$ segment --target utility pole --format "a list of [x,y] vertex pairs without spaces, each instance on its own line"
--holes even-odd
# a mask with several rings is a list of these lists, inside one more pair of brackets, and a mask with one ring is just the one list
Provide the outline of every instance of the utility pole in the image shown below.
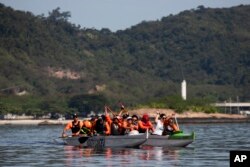
[[230,109],[229,107],[230,111],[230,114],[232,114],[231,101],[231,97],[230,97],[229,101],[229,105]]
[[238,103],[237,108],[238,112],[237,110],[238,114],[240,114],[239,105],[239,96],[235,97],[237,98],[237,103]]
[[183,82],[181,84],[181,91],[182,99],[185,100],[186,100],[187,97],[186,92],[186,82],[184,79]]

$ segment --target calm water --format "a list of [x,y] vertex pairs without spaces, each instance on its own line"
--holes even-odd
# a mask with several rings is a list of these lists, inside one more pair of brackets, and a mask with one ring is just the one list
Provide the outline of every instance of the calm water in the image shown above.
[[196,131],[196,139],[194,143],[185,148],[169,148],[151,147],[140,149],[107,149],[101,150],[85,149],[69,146],[62,145],[58,137],[61,133],[63,126],[26,126],[6,125],[0,126],[0,166],[89,166],[142,166],[158,166],[162,165],[167,166],[229,166],[229,150],[250,150],[250,124],[187,124],[180,127],[187,132]]

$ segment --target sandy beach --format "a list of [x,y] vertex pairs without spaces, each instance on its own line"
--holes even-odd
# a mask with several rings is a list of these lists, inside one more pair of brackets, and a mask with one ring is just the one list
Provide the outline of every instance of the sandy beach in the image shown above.
[[[144,114],[148,114],[151,118],[155,117],[157,112],[167,114],[165,115],[170,115],[174,113],[176,114],[176,118],[181,120],[185,120],[186,123],[189,119],[191,123],[193,119],[197,121],[195,122],[199,122],[199,119],[201,120],[200,123],[205,122],[203,121],[207,119],[209,120],[213,120],[213,122],[226,122],[230,121],[235,122],[239,122],[241,119],[243,123],[246,120],[250,120],[250,118],[244,115],[232,114],[215,113],[209,114],[201,112],[195,112],[189,111],[179,114],[174,112],[174,110],[166,109],[142,108],[142,109],[129,110],[129,114],[131,115],[136,114],[140,116]],[[42,120],[0,120],[0,125],[64,125],[71,120],[47,120],[49,119],[44,120],[40,119]]]
[[137,109],[129,111],[130,116],[131,115],[135,114],[140,115],[147,114],[151,117],[155,117],[157,112],[167,114],[165,115],[170,115],[174,113],[175,113],[177,118],[222,118],[237,119],[248,118],[247,116],[243,115],[235,114],[231,114],[215,113],[209,114],[202,112],[197,112],[187,111],[180,114],[177,113],[173,110],[169,109],[165,109],[147,108],[143,108],[141,109]]
[[0,125],[64,125],[70,120],[0,120]]

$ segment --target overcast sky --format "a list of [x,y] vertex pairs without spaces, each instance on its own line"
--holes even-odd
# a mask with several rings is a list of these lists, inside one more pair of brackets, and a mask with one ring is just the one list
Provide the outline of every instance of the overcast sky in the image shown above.
[[250,4],[250,0],[0,0],[0,2],[15,9],[19,10],[30,11],[36,15],[43,14],[47,15],[49,11],[51,11],[56,8],[60,7],[62,11],[70,11],[71,15],[70,22],[81,25],[81,27],[101,29],[102,28],[108,28],[112,31],[122,30],[130,27],[139,23],[143,21],[155,20],[160,19],[164,16],[168,16],[170,14],[176,14],[184,10],[195,9],[197,6],[202,5],[206,7],[218,8],[227,7],[237,6],[241,4]]

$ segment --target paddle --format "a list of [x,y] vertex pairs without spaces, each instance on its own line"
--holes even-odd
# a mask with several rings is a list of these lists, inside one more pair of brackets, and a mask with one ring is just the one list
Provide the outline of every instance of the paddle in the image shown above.
[[78,137],[78,140],[80,144],[82,144],[86,142],[90,136],[60,136],[62,137],[58,137],[62,139],[70,138],[74,138]]
[[177,120],[175,113],[174,115],[175,121],[178,129],[180,130]]
[[111,112],[113,115],[114,116],[115,116],[114,112],[111,110],[109,106],[106,106],[107,110]]
[[88,136],[82,136],[84,137],[79,137],[78,140],[82,145],[84,143],[88,140],[89,136]]

